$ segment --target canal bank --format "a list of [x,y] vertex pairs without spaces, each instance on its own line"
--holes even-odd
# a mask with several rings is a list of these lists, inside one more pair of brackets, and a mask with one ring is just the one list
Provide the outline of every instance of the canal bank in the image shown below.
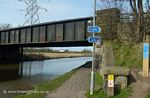
[[14,97],[15,98],[86,98],[85,95],[85,94],[89,88],[89,83],[91,66],[91,62],[86,62],[86,63],[79,67],[69,72],[54,79],[38,85],[34,90],[35,92],[38,91],[44,91],[44,93],[34,93],[34,92],[24,95],[22,95]]
[[90,81],[90,73],[91,69],[90,68],[86,68],[82,67],[80,68],[75,72],[77,73],[75,73],[58,88],[47,94],[45,98],[86,98],[85,93],[86,95],[87,90],[89,89]]
[[49,53],[25,53],[22,58],[22,61],[36,61],[49,59],[53,59],[68,58],[75,58],[78,57],[76,58],[81,57],[91,57],[92,56],[91,53],[77,52],[62,52],[64,53],[60,52],[58,52],[54,53],[56,52],[53,52]]

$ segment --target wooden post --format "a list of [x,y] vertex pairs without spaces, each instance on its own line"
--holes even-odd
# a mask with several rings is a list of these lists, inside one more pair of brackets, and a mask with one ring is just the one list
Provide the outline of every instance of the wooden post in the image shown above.
[[108,83],[107,96],[108,96],[111,97],[109,96],[114,96],[114,75],[108,75]]
[[147,77],[145,78],[149,77],[149,43],[144,43],[143,46],[143,77]]

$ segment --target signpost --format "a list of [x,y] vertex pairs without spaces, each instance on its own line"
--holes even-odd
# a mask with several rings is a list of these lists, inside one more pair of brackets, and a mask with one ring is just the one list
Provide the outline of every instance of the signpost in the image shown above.
[[148,77],[149,75],[149,43],[144,43],[143,46],[143,77]]
[[94,9],[93,13],[94,11],[93,16],[93,26],[88,26],[88,32],[93,34],[93,36],[88,38],[88,42],[93,43],[93,48],[92,57],[93,55],[92,66],[91,77],[90,90],[90,95],[93,95],[94,87],[94,67],[95,53],[95,44],[100,38],[95,37],[95,33],[99,33],[101,31],[100,27],[99,27],[95,25],[96,23],[95,24],[96,20],[96,0],[94,0]]
[[108,96],[114,96],[114,75],[108,75],[108,88],[107,92]]
[[108,87],[114,87],[114,75],[108,75]]

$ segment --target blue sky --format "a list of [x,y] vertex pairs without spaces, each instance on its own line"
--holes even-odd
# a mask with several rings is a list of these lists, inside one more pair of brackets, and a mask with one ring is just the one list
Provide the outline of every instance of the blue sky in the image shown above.
[[[37,0],[39,6],[40,6],[47,9],[48,11],[49,12],[45,12],[45,11],[41,9],[39,12],[40,18],[40,22],[44,22],[60,20],[67,19],[83,17],[92,16],[93,0]],[[26,4],[25,6],[24,2],[20,2],[17,0],[0,0],[0,24],[11,24],[13,26],[23,25],[23,24],[25,20],[25,11],[22,11],[26,8]]]
[[[54,21],[68,19],[75,18],[79,18],[83,17],[92,16],[93,6],[93,0],[37,0],[39,6],[40,6],[47,9],[47,12],[43,11],[45,10],[40,10],[39,12],[40,20],[41,24],[43,22]],[[26,12],[24,11],[22,11],[26,8],[26,4],[25,6],[24,2],[20,2],[17,0],[0,0],[0,24],[11,24],[12,26],[16,26],[23,25],[25,21],[25,16]],[[67,48],[64,47],[60,48],[52,48],[55,49],[68,49],[72,51],[79,51],[84,49],[84,48],[92,50],[91,49],[93,48],[89,47],[73,47]]]
[[[47,9],[49,11],[47,12],[43,11],[45,10],[40,10],[39,12],[40,18],[40,22],[44,22],[60,20],[67,19],[83,17],[92,16],[93,10],[93,1],[95,0],[37,0],[39,6],[40,6]],[[25,21],[25,16],[26,12],[22,10],[25,10],[26,6],[24,2],[19,2],[19,0],[0,0],[0,24],[11,24],[12,26],[16,26],[23,25],[23,24]],[[106,6],[104,5],[108,5],[104,3],[102,4],[100,4],[100,3],[96,5],[98,5],[101,7],[99,8]],[[145,4],[145,0],[144,0],[144,4]],[[96,0],[98,1],[100,0]]]

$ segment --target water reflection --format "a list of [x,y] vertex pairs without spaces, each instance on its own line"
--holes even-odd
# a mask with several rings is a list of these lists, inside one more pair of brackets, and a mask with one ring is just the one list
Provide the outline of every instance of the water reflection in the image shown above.
[[31,61],[29,62],[24,62],[23,61],[22,66],[20,66],[21,68],[20,67],[20,71],[22,67],[22,71],[19,72],[23,72],[19,74],[23,74],[21,75],[26,77],[27,76],[31,76],[41,74],[43,73],[43,65],[44,67],[43,62],[45,61]]
[[45,75],[51,74],[58,75],[63,74],[70,71],[71,70],[76,68],[82,65],[87,61],[90,61],[91,59],[91,57],[82,57],[78,58],[68,58],[56,59],[41,61],[36,61],[24,62],[22,68],[23,68],[22,75],[25,76],[31,76],[40,74]]
[[40,61],[34,61],[24,62],[16,64],[1,64],[0,67],[0,81],[5,81],[18,78],[26,78],[28,77],[33,78],[31,77],[35,78],[37,75],[37,78],[41,77],[43,80],[43,77],[47,77],[46,78],[50,75],[51,76],[60,75],[70,71],[71,70],[76,68],[82,65],[87,61],[90,61],[91,59],[91,57],[80,57],[78,58],[68,58],[56,59]]
[[78,67],[79,67],[85,63],[85,62],[90,61],[93,59],[90,57],[80,57],[78,58],[70,58],[56,59],[40,61],[36,61],[24,62],[16,64],[7,64],[0,65],[0,94],[1,98],[11,98],[18,94],[4,94],[3,91],[6,90],[30,90],[34,88],[36,84],[43,82],[43,81],[52,79],[60,75],[70,71]]

